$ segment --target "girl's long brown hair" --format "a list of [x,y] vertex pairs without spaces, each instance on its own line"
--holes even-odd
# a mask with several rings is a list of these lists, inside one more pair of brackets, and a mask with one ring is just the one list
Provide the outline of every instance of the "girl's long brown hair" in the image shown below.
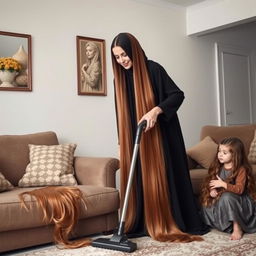
[[[140,145],[140,156],[143,186],[145,223],[149,235],[155,240],[162,241],[188,242],[197,240],[201,242],[202,238],[198,236],[194,236],[181,232],[177,226],[172,216],[169,195],[163,150],[160,129],[157,124],[154,128],[143,134]],[[117,110],[117,115],[120,149],[121,188],[121,200],[123,203],[125,190],[127,183],[132,155],[133,146],[132,135],[127,98],[125,76],[123,68],[117,62],[112,52],[112,62],[115,81],[115,86]],[[139,43],[135,37],[128,33],[124,34],[130,42],[132,56],[127,55],[132,59],[133,66],[133,73],[135,97],[137,122],[149,111],[155,106],[155,101],[151,83],[148,72],[145,55]],[[136,187],[133,186],[130,198],[125,225],[126,232],[131,229],[135,221],[136,205]],[[116,46],[123,46],[119,44],[117,35],[112,44],[111,50]]]
[[19,195],[23,207],[29,210],[25,202],[24,195],[29,195],[35,197],[37,203],[37,207],[43,211],[43,221],[47,224],[54,224],[54,231],[53,238],[56,243],[61,245],[65,248],[76,248],[91,245],[91,239],[85,239],[69,241],[69,236],[78,220],[79,214],[81,210],[81,203],[85,204],[81,190],[75,187],[53,186],[55,187],[46,187],[29,191],[24,192]]
[[[256,187],[255,180],[252,173],[252,168],[248,161],[248,159],[246,155],[244,146],[242,142],[239,138],[233,137],[225,138],[220,142],[220,145],[224,145],[229,147],[232,154],[232,163],[233,161],[232,174],[224,181],[229,183],[236,178],[241,168],[245,168],[247,179],[246,185],[246,189],[249,194],[256,201]],[[216,179],[220,172],[223,166],[218,159],[218,152],[217,150],[214,160],[210,166],[208,171],[208,175],[203,182],[202,187],[200,198],[201,204],[204,206],[211,206],[221,195],[225,190],[222,188],[218,189],[218,197],[213,199],[210,195],[210,191],[209,182],[214,179]]]

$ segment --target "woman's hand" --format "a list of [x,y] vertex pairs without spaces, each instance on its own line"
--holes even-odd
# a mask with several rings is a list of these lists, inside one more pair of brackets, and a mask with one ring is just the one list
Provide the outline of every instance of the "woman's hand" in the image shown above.
[[83,83],[85,80],[85,76],[86,70],[88,66],[86,62],[85,65],[84,63],[81,69],[81,79]]
[[140,123],[144,120],[148,121],[147,122],[147,125],[144,131],[146,132],[147,131],[153,128],[155,125],[156,124],[158,115],[162,113],[163,112],[161,108],[157,106],[158,107],[155,107],[144,115],[140,120],[139,123]]
[[86,63],[82,65],[82,70],[86,71],[88,67],[88,63]]
[[221,188],[222,187],[226,189],[227,187],[227,183],[225,182],[217,175],[216,178],[217,176],[217,180],[211,180],[209,184],[211,189],[217,188]]
[[211,189],[210,192],[210,196],[214,198],[217,197],[218,193],[216,189]]

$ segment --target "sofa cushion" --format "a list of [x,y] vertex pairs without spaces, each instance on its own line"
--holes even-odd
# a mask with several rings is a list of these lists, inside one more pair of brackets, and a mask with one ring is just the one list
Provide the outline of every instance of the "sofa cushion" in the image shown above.
[[54,145],[59,144],[56,134],[53,132],[42,132],[38,133],[22,135],[0,135],[0,162],[1,170],[3,174],[8,181],[15,186],[17,186],[19,181],[24,174],[27,166],[29,162],[29,151],[28,144],[47,145]]
[[13,186],[9,181],[5,179],[4,175],[0,172],[0,192],[6,191],[12,189],[13,187]]
[[256,131],[255,129],[254,137],[253,141],[251,143],[248,156],[248,159],[251,164],[256,164]]
[[[21,206],[19,194],[26,191],[31,191],[37,188],[20,188],[16,187],[12,190],[1,194],[0,209],[0,219],[5,221],[1,221],[0,232],[3,231],[17,230],[21,229],[45,226],[43,220],[43,214],[41,210],[37,208],[36,203],[36,199],[27,195],[24,197],[26,204],[30,210],[27,210]],[[118,190],[114,188],[106,187],[83,185],[78,185],[78,188],[83,192],[86,205],[82,204],[81,207],[80,219],[103,215],[117,211],[119,207],[119,194]]]
[[30,162],[26,168],[26,172],[22,178],[19,182],[19,187],[24,187],[58,185],[77,185],[74,175],[73,160],[74,156],[74,152],[76,148],[76,144],[49,145],[33,145],[29,144],[29,154]]
[[199,143],[192,147],[187,150],[187,154],[199,164],[203,167],[207,169],[208,169],[210,165],[213,161],[215,156],[216,156],[218,145],[213,141],[211,137],[207,136],[201,141]]

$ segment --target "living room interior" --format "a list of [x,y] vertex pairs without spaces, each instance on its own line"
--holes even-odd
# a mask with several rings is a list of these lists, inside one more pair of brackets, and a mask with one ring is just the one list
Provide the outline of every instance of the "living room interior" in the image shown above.
[[[31,55],[32,59],[32,91],[10,91],[0,90],[1,118],[0,135],[21,135],[52,131],[57,134],[59,143],[76,143],[75,156],[119,158],[112,68],[110,52],[110,46],[113,39],[119,32],[130,32],[136,36],[144,48],[148,58],[159,62],[185,94],[185,99],[178,113],[186,146],[188,150],[199,142],[201,128],[206,125],[221,126],[220,99],[217,72],[216,43],[245,49],[250,52],[252,69],[251,80],[251,124],[256,124],[256,67],[256,3],[252,0],[216,0],[196,1],[110,0],[106,1],[98,0],[60,0],[50,1],[14,0],[10,2],[6,1],[1,2],[0,31],[27,34],[31,35],[32,43]],[[78,81],[76,36],[96,38],[105,40],[106,51],[106,95],[78,95],[77,88]],[[116,182],[119,187],[118,172]],[[246,125],[250,123],[240,123]]]

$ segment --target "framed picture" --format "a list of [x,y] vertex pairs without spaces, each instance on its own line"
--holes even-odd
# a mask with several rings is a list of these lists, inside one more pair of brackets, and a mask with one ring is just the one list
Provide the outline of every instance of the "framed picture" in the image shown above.
[[0,91],[32,91],[32,66],[31,35],[9,32],[0,31]]
[[105,40],[87,37],[78,36],[76,37],[77,49],[77,65],[78,87],[78,95],[100,95],[105,96],[107,95],[106,76],[106,68],[105,45]]

